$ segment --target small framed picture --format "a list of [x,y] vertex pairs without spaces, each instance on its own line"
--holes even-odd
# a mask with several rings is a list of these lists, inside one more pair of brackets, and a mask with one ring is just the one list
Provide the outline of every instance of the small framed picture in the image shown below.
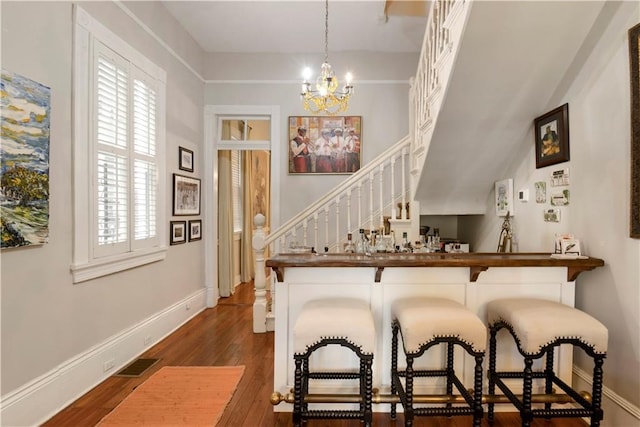
[[570,160],[569,145],[569,127],[568,104],[565,104],[539,117],[534,120],[536,159],[536,168],[540,168],[568,161]]
[[187,234],[186,225],[186,221],[170,221],[170,245],[182,244],[186,242]]
[[514,215],[513,202],[513,179],[506,179],[495,182],[495,198],[496,216],[506,216],[508,213],[510,217]]
[[194,152],[183,147],[179,147],[179,169],[185,171],[190,172],[194,172]]
[[201,240],[202,236],[202,221],[200,220],[190,220],[189,223],[189,241],[196,241]]
[[173,175],[173,216],[190,215],[200,215],[200,179],[174,174]]

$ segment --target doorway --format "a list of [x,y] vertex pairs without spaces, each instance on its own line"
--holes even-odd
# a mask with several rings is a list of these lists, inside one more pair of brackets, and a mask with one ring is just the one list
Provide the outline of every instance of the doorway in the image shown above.
[[208,307],[214,307],[221,296],[229,296],[238,280],[242,281],[252,274],[254,264],[251,237],[254,228],[253,217],[258,213],[264,214],[268,225],[275,227],[279,222],[279,196],[277,162],[279,131],[279,107],[209,106],[205,108],[205,179],[204,190],[209,197],[205,197],[205,224],[210,232],[205,239],[205,258],[213,262],[205,262],[205,277]]

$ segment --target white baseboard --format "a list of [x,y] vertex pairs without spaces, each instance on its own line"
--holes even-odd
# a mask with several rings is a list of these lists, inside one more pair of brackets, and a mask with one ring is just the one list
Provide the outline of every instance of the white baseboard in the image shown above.
[[[205,308],[205,288],[188,296],[180,301],[100,343],[84,352],[66,361],[52,370],[1,397],[0,402],[0,425],[14,427],[40,425],[94,387],[129,363],[149,348],[173,332]],[[105,371],[104,366],[107,361],[112,362],[113,367]]]
[[[640,408],[622,397],[606,386],[603,386],[602,408],[604,413],[604,418],[601,423],[601,427],[635,427],[640,425]],[[573,370],[573,384],[575,389],[579,391],[583,390],[590,391],[592,387],[592,376],[582,369],[574,365]]]

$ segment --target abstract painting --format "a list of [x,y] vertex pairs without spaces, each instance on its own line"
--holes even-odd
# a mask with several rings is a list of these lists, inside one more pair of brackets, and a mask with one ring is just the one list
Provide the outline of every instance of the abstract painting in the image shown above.
[[0,87],[1,95],[0,196],[0,221],[1,247],[5,248],[43,244],[48,241],[49,205],[49,156],[50,134],[50,88],[20,75],[2,70]]

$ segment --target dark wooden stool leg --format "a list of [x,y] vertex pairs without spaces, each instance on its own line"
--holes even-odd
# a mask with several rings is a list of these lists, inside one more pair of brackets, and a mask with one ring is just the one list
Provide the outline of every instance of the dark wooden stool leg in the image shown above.
[[[546,355],[545,378],[545,394],[551,394],[553,390],[554,363],[554,347],[550,347],[547,351]],[[545,403],[545,410],[550,410],[552,407],[552,403]],[[546,416],[545,419],[551,419],[551,416]]]
[[[488,396],[495,396],[495,386],[494,376],[496,372],[496,357],[497,344],[496,337],[498,329],[492,326],[490,329],[489,356],[488,385]],[[494,403],[488,403],[488,421],[491,425],[494,420]]]
[[413,424],[414,413],[413,408],[413,356],[406,356],[406,363],[407,365],[405,373],[405,384],[406,404],[404,408],[405,427],[411,427]]
[[302,363],[302,358],[299,356],[294,356],[295,358],[294,388],[294,403],[293,408],[292,419],[294,427],[300,427],[302,422],[302,409],[303,389],[302,382],[303,384]]
[[532,415],[532,393],[533,373],[532,371],[533,359],[529,357],[525,357],[525,366],[523,374],[523,409],[521,413],[522,423],[522,427],[530,427],[533,418]]
[[372,417],[372,401],[373,391],[372,358],[368,357],[365,361],[363,366],[365,378],[364,409],[364,421],[365,427],[370,427],[372,424],[373,415]]
[[[397,389],[395,383],[395,379],[398,375],[397,367],[398,363],[398,336],[399,326],[397,322],[393,322],[392,327],[392,337],[391,360],[391,395],[397,395]],[[391,402],[390,407],[390,414],[392,419],[396,419],[396,404]]]
[[[454,360],[454,344],[450,341],[447,345],[447,363],[446,370],[447,374],[446,379],[446,394],[451,395],[453,394],[453,385],[452,378],[454,374],[454,368],[453,364]],[[446,403],[446,408],[450,409],[453,405],[450,403]]]
[[603,380],[603,372],[602,368],[604,360],[604,356],[600,355],[595,355],[594,359],[593,384],[592,389],[592,406],[593,414],[591,418],[591,427],[599,427],[603,416],[603,412],[601,408],[601,404]]
[[482,420],[483,416],[482,397],[482,390],[483,368],[482,364],[483,362],[483,355],[476,355],[475,357],[474,386],[474,392],[473,396],[474,400],[474,410],[473,427],[481,427]]

